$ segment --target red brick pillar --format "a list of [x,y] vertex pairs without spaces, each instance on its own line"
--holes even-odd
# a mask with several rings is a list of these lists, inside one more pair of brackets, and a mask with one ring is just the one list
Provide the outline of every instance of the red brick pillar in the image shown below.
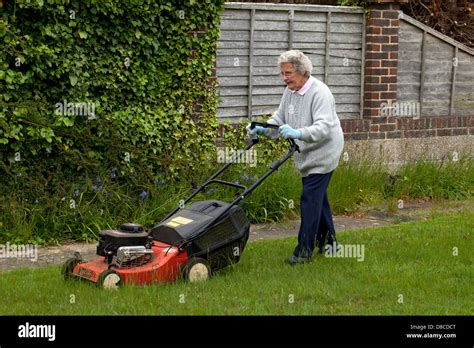
[[400,3],[408,2],[408,0],[369,0],[370,6],[370,14],[366,22],[366,46],[364,80],[364,105],[363,114],[364,118],[372,119],[370,132],[381,132],[395,130],[395,119],[388,120],[387,117],[380,117],[381,104],[396,101],[397,95],[397,72],[399,32],[400,22],[399,17]]

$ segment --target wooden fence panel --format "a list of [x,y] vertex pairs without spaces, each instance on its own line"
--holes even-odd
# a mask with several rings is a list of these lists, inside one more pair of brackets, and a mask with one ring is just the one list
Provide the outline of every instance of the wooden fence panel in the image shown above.
[[364,19],[364,13],[359,9],[331,6],[285,5],[269,4],[240,4],[226,3],[221,22],[221,33],[218,43],[216,68],[219,85],[220,104],[218,110],[218,117],[220,121],[228,120],[237,122],[269,115],[277,109],[284,89],[284,85],[279,75],[277,59],[282,52],[292,48],[304,51],[313,62],[313,76],[327,83],[335,96],[338,115],[340,119],[352,119],[359,118],[361,114],[361,96],[363,92],[363,69]]
[[420,103],[421,116],[458,116],[471,115],[474,108],[474,73],[472,68],[474,64],[474,50],[467,47],[405,15],[401,14],[398,63],[397,90],[397,101],[402,103],[411,102]]

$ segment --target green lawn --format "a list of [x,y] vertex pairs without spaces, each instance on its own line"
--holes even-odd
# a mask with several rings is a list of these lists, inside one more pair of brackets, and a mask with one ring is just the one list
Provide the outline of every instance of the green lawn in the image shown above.
[[340,244],[364,244],[364,261],[360,262],[355,258],[335,258],[317,257],[313,263],[294,267],[285,264],[284,260],[292,251],[296,238],[253,242],[248,245],[239,264],[221,271],[207,282],[195,284],[188,284],[181,281],[174,284],[142,287],[125,287],[117,291],[101,290],[88,283],[77,281],[65,282],[61,276],[59,266],[35,270],[23,270],[0,273],[0,315],[115,315],[119,314],[140,315],[396,315],[472,315],[474,306],[474,260],[473,249],[474,213],[466,211],[429,220],[398,225],[339,233]]

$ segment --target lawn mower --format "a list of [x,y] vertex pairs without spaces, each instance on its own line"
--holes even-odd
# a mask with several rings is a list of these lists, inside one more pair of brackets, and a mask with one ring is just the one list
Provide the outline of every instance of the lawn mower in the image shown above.
[[[116,288],[124,284],[142,285],[157,282],[172,282],[181,277],[190,282],[205,280],[214,272],[227,266],[238,262],[245,247],[249,236],[250,223],[244,211],[238,204],[294,154],[299,149],[293,139],[288,139],[290,147],[287,153],[282,159],[274,161],[267,172],[249,187],[240,184],[216,179],[217,177],[249,150],[258,143],[258,137],[250,138],[246,147],[237,153],[220,169],[195,190],[160,222],[147,232],[142,225],[131,223],[122,224],[117,230],[101,230],[96,252],[99,257],[89,262],[82,260],[81,255],[77,252],[63,264],[62,273],[65,279],[84,279],[95,283],[102,288]],[[197,201],[186,205],[191,199],[212,184],[217,184],[229,186],[239,189],[239,193],[233,201],[229,203],[216,200]],[[250,129],[259,126],[266,128],[278,128],[278,126],[260,122],[252,122]]]

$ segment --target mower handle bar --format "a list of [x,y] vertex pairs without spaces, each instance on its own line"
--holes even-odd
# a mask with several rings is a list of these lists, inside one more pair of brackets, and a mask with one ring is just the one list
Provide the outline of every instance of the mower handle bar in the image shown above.
[[[265,122],[260,122],[252,121],[250,125],[250,129],[253,129],[258,126],[265,128],[279,129],[279,126],[277,125]],[[299,151],[299,147],[298,146],[292,138],[288,138],[287,140],[290,144],[290,147],[295,147],[296,151],[300,152]]]
[[258,126],[265,128],[273,128],[278,129],[279,127],[278,125],[272,124],[266,122],[262,122],[252,121],[250,127],[250,129],[254,129],[257,125]]
[[[287,153],[282,159],[274,161],[270,165],[270,169],[259,179],[251,186],[248,189],[246,186],[221,180],[216,180],[216,178],[230,166],[240,159],[241,156],[259,142],[258,138],[250,138],[248,144],[243,150],[236,153],[229,162],[211,176],[206,182],[196,189],[171,212],[161,221],[165,221],[181,209],[195,196],[206,188],[210,184],[216,183],[238,188],[244,190],[229,206],[222,214],[225,214],[230,208],[238,203],[246,197],[270,175],[275,171],[293,155],[295,151],[300,151],[298,146],[293,139],[287,139],[290,145],[290,147]],[[280,126],[263,122],[251,122],[251,130],[257,126],[260,126],[266,128],[271,128],[278,129]]]

